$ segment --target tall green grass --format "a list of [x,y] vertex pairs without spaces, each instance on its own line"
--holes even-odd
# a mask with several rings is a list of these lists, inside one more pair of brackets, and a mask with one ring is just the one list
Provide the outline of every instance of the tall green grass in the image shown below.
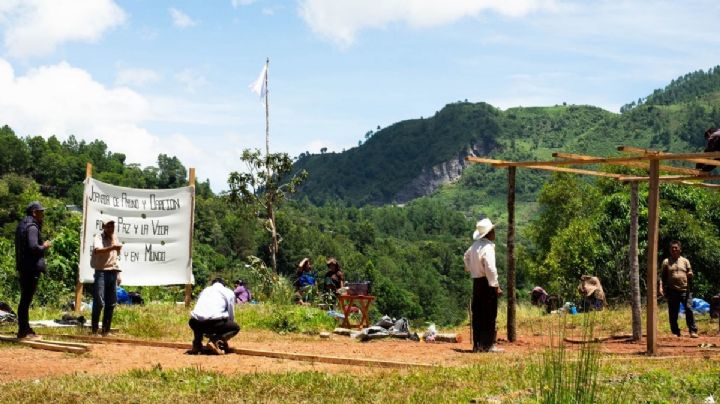
[[[188,325],[190,310],[183,305],[172,303],[149,303],[143,306],[119,306],[115,309],[112,325],[121,336],[149,339],[176,341],[192,340],[192,333]],[[327,315],[325,311],[313,307],[294,305],[279,305],[269,303],[265,304],[249,304],[236,306],[235,311],[236,321],[241,327],[241,331],[270,331],[283,334],[294,333],[317,334],[322,331],[329,331],[336,327],[337,321]],[[64,313],[57,309],[38,308],[31,311],[30,319],[60,319]],[[80,334],[89,333],[88,328],[69,327],[71,328],[38,328],[37,331],[43,334]],[[15,324],[0,325],[0,333],[11,334],[18,330]],[[89,319],[91,314],[83,311],[84,316]]]

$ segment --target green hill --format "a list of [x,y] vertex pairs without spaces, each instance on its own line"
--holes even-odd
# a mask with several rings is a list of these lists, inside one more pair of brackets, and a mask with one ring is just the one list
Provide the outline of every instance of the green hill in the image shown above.
[[[442,184],[455,181],[465,169],[464,157],[468,155],[486,156],[499,159],[546,160],[556,151],[601,155],[614,155],[618,145],[629,145],[668,151],[700,151],[703,145],[703,132],[707,127],[720,124],[720,66],[706,72],[700,71],[678,78],[664,89],[655,91],[638,105],[633,103],[625,105],[619,115],[593,106],[559,105],[548,107],[513,108],[503,111],[485,103],[459,102],[447,105],[431,117],[400,121],[371,135],[365,143],[341,153],[302,154],[295,164],[296,169],[306,169],[311,175],[301,190],[301,195],[314,203],[323,203],[329,200],[339,200],[353,205],[399,203],[432,193]],[[536,188],[519,190],[521,199],[524,192],[530,192],[526,199],[534,199]],[[542,182],[543,174],[531,174],[535,182]],[[498,185],[491,182],[473,184],[480,187]]]

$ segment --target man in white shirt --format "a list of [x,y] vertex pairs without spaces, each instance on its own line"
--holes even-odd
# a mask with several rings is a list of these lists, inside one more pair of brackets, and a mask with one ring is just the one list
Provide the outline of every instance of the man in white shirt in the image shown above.
[[502,352],[503,350],[495,346],[496,336],[496,323],[498,299],[502,292],[498,282],[498,277],[495,259],[495,246],[493,242],[495,238],[494,226],[490,220],[486,218],[477,222],[473,238],[474,242],[464,255],[465,270],[470,273],[473,280],[473,293],[471,306],[472,314],[473,352]]
[[223,278],[215,278],[200,294],[194,308],[191,313],[189,324],[194,333],[193,348],[185,353],[194,355],[202,352],[202,343],[204,334],[209,336],[208,349],[216,354],[224,354],[229,350],[227,341],[236,335],[240,329],[239,325],[235,322],[234,311],[235,296],[233,291],[226,287]]

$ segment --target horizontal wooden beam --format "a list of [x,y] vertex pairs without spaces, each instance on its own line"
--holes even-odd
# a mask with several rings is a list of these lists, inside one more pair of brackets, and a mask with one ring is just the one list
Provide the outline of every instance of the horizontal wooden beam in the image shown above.
[[[694,169],[670,166],[666,165],[660,165],[660,171],[682,174],[695,175],[701,175],[703,171]],[[567,159],[572,159],[587,160],[597,158],[594,156],[583,155],[577,154],[556,152],[552,154],[553,157]],[[648,169],[649,167],[648,162],[627,162],[623,163],[609,163],[611,164]]]
[[681,181],[681,183],[685,185],[689,185],[698,187],[711,188],[720,188],[720,184],[715,184],[705,183],[699,182],[701,183],[689,181]]
[[[696,181],[713,180],[720,179],[720,175],[709,175],[704,176],[662,176],[658,178],[662,182],[675,182],[690,181],[694,180]],[[650,177],[642,176],[624,176],[620,178],[620,181],[626,182],[639,181],[648,181]]]
[[[660,151],[629,146],[619,146],[617,149],[622,152],[649,155],[668,155],[672,153],[669,153]],[[720,166],[720,161],[704,158],[698,158],[694,159],[687,159],[687,161],[706,164],[709,165]]]
[[[547,171],[570,173],[575,174],[586,175],[618,179],[622,178],[623,174],[610,173],[599,171],[587,170],[562,167],[540,166],[526,166],[523,168],[535,169]],[[508,161],[474,157],[466,157],[466,160],[473,163],[481,163],[493,165],[497,163],[508,163]]]
[[710,152],[708,153],[681,153],[673,154],[651,155],[604,158],[596,158],[584,160],[573,159],[554,161],[537,161],[511,162],[491,163],[495,167],[530,167],[534,168],[573,165],[604,164],[609,164],[655,160],[686,160],[700,158],[720,158],[720,152]]

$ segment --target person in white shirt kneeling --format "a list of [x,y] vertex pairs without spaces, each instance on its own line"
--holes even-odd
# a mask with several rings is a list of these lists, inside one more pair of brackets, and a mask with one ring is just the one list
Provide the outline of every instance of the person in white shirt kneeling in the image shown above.
[[205,334],[210,338],[206,348],[212,353],[221,355],[229,351],[228,340],[238,334],[240,327],[235,321],[234,310],[235,296],[233,291],[225,286],[225,281],[220,277],[213,279],[210,285],[201,292],[194,308],[191,313],[189,324],[194,334],[192,349],[185,353],[195,355],[203,352],[202,344]]

